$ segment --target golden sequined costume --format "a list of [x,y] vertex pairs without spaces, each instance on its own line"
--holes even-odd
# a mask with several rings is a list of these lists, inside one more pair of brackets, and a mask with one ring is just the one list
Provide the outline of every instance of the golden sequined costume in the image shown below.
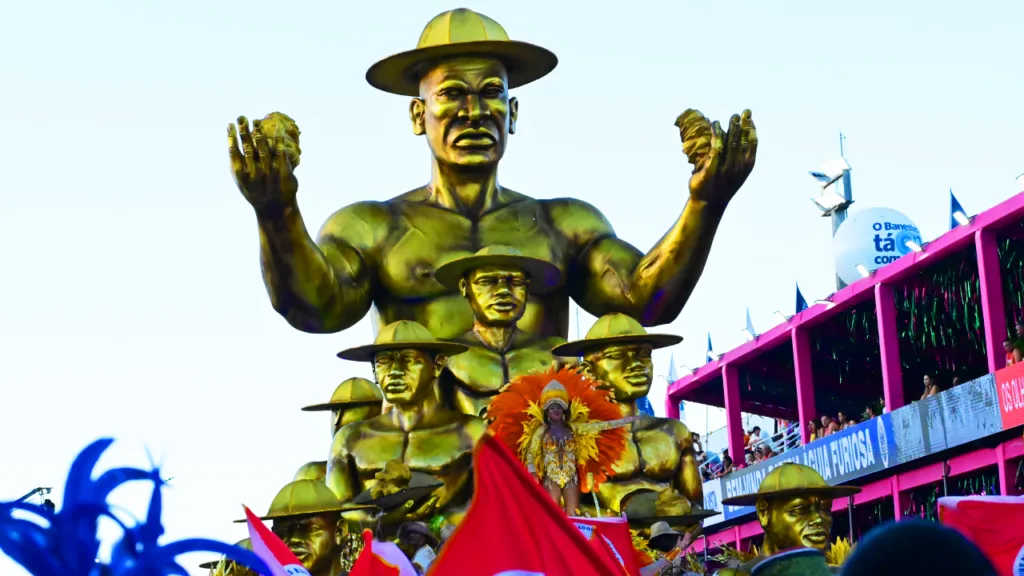
[[[491,421],[490,430],[519,456],[531,473],[540,477],[543,484],[552,483],[561,488],[571,483],[578,484],[582,492],[589,492],[606,478],[605,472],[625,449],[626,432],[623,427],[634,421],[635,417],[621,418],[621,412],[607,391],[599,390],[596,383],[569,369],[565,368],[520,376],[509,383],[492,401],[487,414]],[[556,439],[549,434],[544,412],[553,404],[560,404],[566,410],[566,421],[572,433],[569,438]]]

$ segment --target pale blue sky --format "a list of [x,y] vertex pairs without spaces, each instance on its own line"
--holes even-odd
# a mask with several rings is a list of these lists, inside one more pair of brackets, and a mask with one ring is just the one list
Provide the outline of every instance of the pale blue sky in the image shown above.
[[[0,463],[0,499],[14,498],[38,485],[61,486],[73,455],[99,435],[120,440],[101,465],[146,464],[147,446],[175,479],[166,496],[165,524],[172,539],[203,534],[232,541],[245,537],[244,527],[230,524],[244,502],[261,512],[302,462],[325,458],[329,443],[327,416],[301,413],[298,407],[327,399],[337,382],[368,369],[335,359],[334,352],[372,338],[367,321],[339,335],[315,336],[294,331],[271,309],[260,278],[254,217],[229,176],[224,129],[239,113],[255,117],[280,109],[295,118],[303,131],[299,205],[313,230],[336,208],[362,199],[385,199],[425,182],[429,164],[425,143],[410,133],[406,99],[377,92],[362,80],[366,68],[381,56],[413,47],[424,23],[453,4],[434,1],[355,3],[249,1],[17,2],[5,7],[0,47],[0,156],[3,167],[0,224],[3,317],[0,323]],[[805,173],[838,152],[838,132],[846,133],[857,207],[888,206],[907,213],[930,239],[947,229],[949,187],[973,214],[1018,192],[1014,177],[1024,170],[1020,31],[1024,5],[1014,2],[681,2],[581,3],[476,1],[468,6],[501,21],[513,38],[545,45],[561,58],[553,75],[517,91],[521,118],[501,172],[502,183],[536,197],[578,196],[604,210],[622,237],[647,251],[681,212],[689,172],[673,121],[688,106],[719,120],[751,107],[761,141],[756,169],[727,212],[702,280],[678,321],[661,329],[687,337],[673,352],[678,363],[701,363],[708,329],[721,351],[740,343],[746,304],[759,331],[773,324],[772,312],[792,308],[795,281],[811,301],[832,291],[828,225],[808,200],[816,185]],[[667,373],[669,350],[656,356],[658,373]],[[0,574],[18,573],[0,558]],[[661,410],[662,382],[654,402]]]

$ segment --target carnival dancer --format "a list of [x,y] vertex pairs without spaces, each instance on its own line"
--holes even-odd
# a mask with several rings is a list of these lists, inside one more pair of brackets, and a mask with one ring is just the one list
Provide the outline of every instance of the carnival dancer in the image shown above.
[[625,447],[626,426],[637,420],[636,416],[621,418],[619,410],[607,391],[599,390],[596,383],[569,369],[552,370],[518,377],[493,399],[488,411],[492,432],[515,452],[556,503],[563,507],[568,515],[575,515],[579,506],[581,492],[591,492],[605,479],[608,467],[616,461]]

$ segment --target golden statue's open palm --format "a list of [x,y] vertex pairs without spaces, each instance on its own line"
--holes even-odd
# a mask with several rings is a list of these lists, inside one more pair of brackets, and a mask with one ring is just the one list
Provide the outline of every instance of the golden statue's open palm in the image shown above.
[[[251,133],[248,120],[243,116],[238,118],[237,125],[228,124],[229,153],[232,172],[237,186],[244,196],[257,211],[280,208],[288,205],[295,199],[298,183],[293,171],[293,166],[286,153],[284,129],[278,124],[273,135],[265,134],[264,126],[261,120],[254,120]],[[241,151],[239,147],[239,136],[241,141]]]
[[757,147],[757,137],[750,110],[745,110],[742,115],[732,115],[728,132],[724,133],[718,121],[711,122],[697,110],[687,109],[676,119],[675,124],[679,130],[684,152],[694,168],[689,184],[691,198],[723,207],[728,203],[745,181],[754,167]]

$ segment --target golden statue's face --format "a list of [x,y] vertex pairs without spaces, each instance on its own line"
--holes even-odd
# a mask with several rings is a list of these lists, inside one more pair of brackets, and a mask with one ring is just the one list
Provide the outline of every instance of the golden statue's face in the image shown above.
[[813,495],[758,501],[757,506],[758,518],[765,532],[777,550],[800,547],[823,549],[828,541],[832,525],[832,500]]
[[625,344],[608,346],[598,351],[586,355],[583,363],[584,373],[589,377],[601,383],[601,388],[610,390],[618,402],[634,401],[649,393],[653,377],[652,347],[646,344]]
[[332,411],[332,438],[343,427],[349,424],[366,420],[379,416],[382,412],[382,404],[355,404],[346,406],[339,410]]
[[427,72],[420,81],[420,96],[409,105],[414,134],[427,136],[428,145],[439,163],[467,167],[494,165],[503,157],[509,134],[513,133],[518,106],[517,100],[508,96],[506,68],[499,61],[488,58],[458,58],[442,62]]
[[460,281],[460,292],[467,298],[476,319],[485,325],[498,326],[506,326],[516,323],[525,312],[529,282],[527,275],[521,271],[511,270],[496,266],[478,268],[469,273],[466,278]]
[[339,518],[337,514],[325,514],[318,516],[273,520],[273,531],[289,548],[306,569],[314,573],[321,572],[332,565],[339,552],[338,548],[344,535],[343,530],[339,530]]
[[374,367],[376,378],[382,389],[386,402],[395,405],[420,404],[429,396],[434,393],[433,386],[436,379],[444,365],[444,356],[420,350],[408,349],[381,351],[375,356]]

